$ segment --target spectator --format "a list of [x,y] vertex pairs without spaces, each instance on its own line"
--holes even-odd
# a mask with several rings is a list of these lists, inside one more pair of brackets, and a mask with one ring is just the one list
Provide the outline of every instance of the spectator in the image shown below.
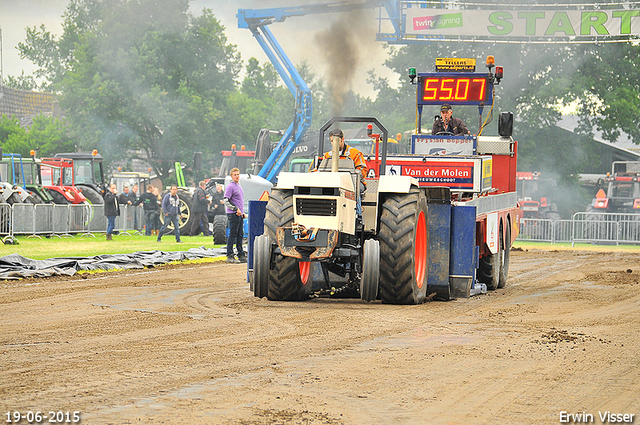
[[155,213],[153,221],[152,234],[158,236],[160,227],[161,227],[160,222],[161,205],[162,201],[159,188],[154,187],[153,194],[156,198],[155,209]]
[[[247,216],[243,211],[244,206],[243,191],[239,183],[240,173],[238,168],[234,168],[229,172],[233,182],[226,186],[224,197],[230,232],[227,243],[227,263],[247,263],[247,258],[244,252],[242,244],[243,240],[243,219]],[[233,248],[234,242],[236,245],[238,259],[235,258]]]
[[129,187],[125,185],[123,188],[123,193],[118,196],[118,203],[122,205],[128,205],[130,201],[129,194]]
[[130,201],[129,205],[133,206],[134,228],[135,230],[139,231],[138,218],[137,210],[136,206],[139,205],[138,198],[138,188],[139,188],[137,184],[134,184],[131,190],[128,195]]
[[193,202],[192,211],[193,217],[190,233],[193,237],[200,233],[200,224],[202,220],[202,228],[204,236],[209,236],[212,234],[209,230],[209,224],[207,216],[207,208],[211,201],[207,199],[206,192],[205,193],[206,183],[203,181],[199,181],[199,186],[196,190],[193,196]]
[[148,184],[146,193],[145,193],[138,199],[137,204],[138,205],[142,204],[145,216],[145,235],[149,237],[152,233],[152,231],[157,212],[158,202],[157,197],[153,193],[154,187]]
[[224,207],[224,194],[223,187],[220,183],[216,183],[216,189],[213,193],[212,208],[214,215],[221,215],[226,214]]
[[164,223],[158,234],[157,242],[161,242],[161,237],[170,224],[173,224],[176,240],[177,243],[181,243],[180,237],[179,220],[181,216],[180,209],[180,200],[177,194],[177,185],[172,185],[170,189],[170,193],[166,194],[162,202],[162,212],[164,215]]
[[119,202],[118,204],[117,188],[115,184],[110,184],[110,191],[106,192],[104,198],[104,212],[107,219],[106,240],[112,240],[112,236],[115,226],[115,221],[116,217],[120,215]]

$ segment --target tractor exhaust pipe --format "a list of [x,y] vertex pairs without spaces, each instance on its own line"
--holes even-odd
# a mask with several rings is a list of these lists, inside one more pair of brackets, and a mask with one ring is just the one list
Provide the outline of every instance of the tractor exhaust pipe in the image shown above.
[[341,137],[339,136],[332,136],[332,154],[331,171],[334,172],[338,172],[339,170],[339,157],[340,145]]

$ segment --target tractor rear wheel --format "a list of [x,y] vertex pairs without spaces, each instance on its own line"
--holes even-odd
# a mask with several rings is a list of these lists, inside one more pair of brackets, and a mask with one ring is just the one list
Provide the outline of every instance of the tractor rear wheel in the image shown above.
[[102,196],[95,190],[89,186],[79,185],[78,187],[81,191],[82,195],[93,205],[103,204],[104,200]]
[[[192,196],[188,191],[179,190],[178,195],[180,202],[179,210],[180,212],[179,224],[180,234],[184,236],[189,236],[190,234],[191,224],[193,220],[192,207]],[[174,227],[171,222],[168,227],[168,234],[173,233]],[[160,214],[160,220],[163,225],[164,223],[164,214]],[[165,194],[163,194],[164,199]]]
[[424,191],[414,188],[408,193],[398,193],[388,195],[382,206],[379,237],[380,247],[380,277],[379,290],[381,299],[385,303],[398,304],[418,304],[425,301],[427,286],[428,248],[427,204]]
[[[499,279],[498,288],[503,288],[506,284],[507,279],[508,275],[510,258],[511,240],[511,232],[510,223],[507,221],[505,224],[504,238],[501,237],[501,240],[502,258]],[[503,239],[505,243],[502,243]]]
[[[276,255],[274,268],[269,271],[268,299],[272,300],[285,301],[299,301],[308,299],[313,283],[310,274],[310,263],[301,262],[294,258],[280,255]],[[264,231],[271,241],[277,241],[276,231],[280,227],[290,227],[293,222],[294,211],[293,198],[293,190],[272,189],[266,209],[264,224]]]
[[12,204],[17,204],[22,202],[20,198],[20,196],[18,192],[14,192],[8,197],[7,202],[8,203],[14,205]]
[[360,294],[362,300],[370,302],[376,300],[378,293],[380,274],[380,246],[378,241],[373,239],[369,239],[365,241],[363,249],[362,276],[360,284]]
[[268,235],[264,234],[255,238],[254,245],[254,267],[253,284],[254,296],[260,298],[268,296],[269,282],[269,275],[271,251],[271,243]]
[[49,188],[49,192],[55,204],[62,205],[67,205],[71,203],[66,197],[59,192],[55,190]]
[[215,215],[213,221],[213,240],[214,244],[227,244],[226,228],[227,229],[227,215]]

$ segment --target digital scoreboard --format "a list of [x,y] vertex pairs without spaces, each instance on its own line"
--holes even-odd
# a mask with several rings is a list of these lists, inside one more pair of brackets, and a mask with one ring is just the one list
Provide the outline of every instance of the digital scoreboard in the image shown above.
[[418,88],[417,101],[418,105],[439,105],[447,103],[453,105],[488,105],[492,103],[493,93],[493,78],[492,74],[448,72],[439,72],[437,73],[422,73],[418,74],[418,79],[419,83]]

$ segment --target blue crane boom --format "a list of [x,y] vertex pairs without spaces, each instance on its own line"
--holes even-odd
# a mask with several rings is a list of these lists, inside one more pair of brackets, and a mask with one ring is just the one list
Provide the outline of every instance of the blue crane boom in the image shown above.
[[239,9],[237,15],[239,28],[245,28],[250,30],[274,66],[287,87],[295,99],[295,112],[294,119],[257,175],[275,183],[276,177],[289,158],[311,124],[312,118],[312,98],[310,90],[267,26],[274,22],[282,22],[288,17],[322,13],[336,13],[361,9],[370,9],[385,6],[397,32],[399,27],[393,17],[398,15],[398,3],[394,0],[367,0],[359,3],[344,2],[261,9]]

